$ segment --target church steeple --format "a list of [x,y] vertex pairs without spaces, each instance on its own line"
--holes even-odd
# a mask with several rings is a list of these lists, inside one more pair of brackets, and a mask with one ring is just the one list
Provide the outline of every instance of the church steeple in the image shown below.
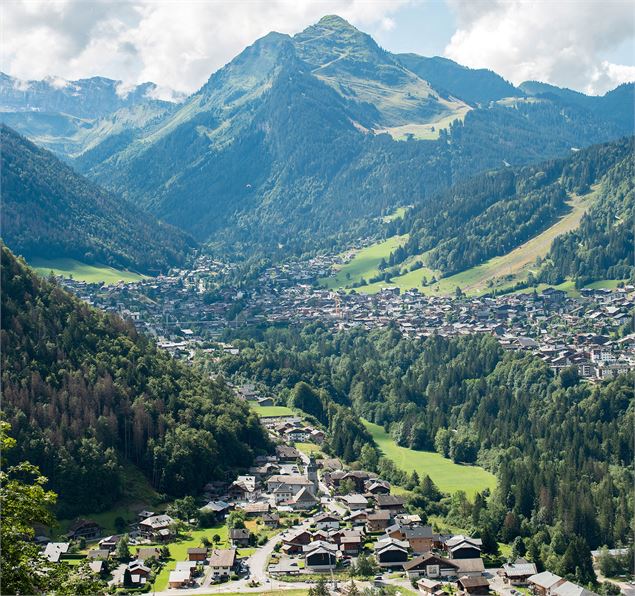
[[310,454],[309,458],[309,462],[306,467],[306,472],[308,480],[312,482],[314,490],[314,494],[318,495],[317,494],[319,487],[318,471],[318,467],[313,454]]

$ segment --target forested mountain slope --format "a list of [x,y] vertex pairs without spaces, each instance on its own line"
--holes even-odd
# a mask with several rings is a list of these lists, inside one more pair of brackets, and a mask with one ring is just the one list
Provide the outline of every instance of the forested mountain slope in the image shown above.
[[[506,163],[517,166],[570,153],[571,148],[613,139],[632,131],[628,125],[580,105],[562,102],[559,98],[526,98],[524,92],[474,108],[448,90],[456,86],[458,96],[467,83],[480,95],[469,97],[470,102],[499,98],[514,89],[488,71],[460,71],[446,65],[435,76],[448,82],[442,91],[407,66],[411,62],[380,49],[371,38],[337,17],[328,17],[294,37],[272,33],[259,40],[210,77],[208,83],[186,101],[138,132],[107,137],[77,158],[76,165],[90,177],[151,209],[156,215],[191,232],[200,240],[211,240],[249,252],[258,247],[271,254],[299,253],[371,230],[374,217],[399,205],[425,203],[435,192],[483,171],[502,167]],[[632,88],[619,101],[628,104]]]
[[[406,338],[393,328],[371,331],[358,329],[333,333],[317,323],[303,328],[274,329],[238,334],[239,356],[226,356],[221,363],[226,374],[241,374],[265,384],[282,397],[293,398],[294,384],[304,381],[365,418],[387,428],[399,445],[428,450],[434,449],[458,462],[479,462],[497,474],[499,485],[490,502],[479,501],[479,510],[454,514],[478,534],[509,542],[521,535],[532,559],[556,573],[577,573],[576,566],[586,562],[579,553],[567,562],[567,544],[584,545],[590,570],[589,546],[627,544],[633,513],[633,426],[635,411],[632,376],[623,376],[599,386],[580,381],[572,369],[555,376],[543,361],[529,354],[504,352],[493,336],[471,336],[449,339],[436,336],[420,339]],[[371,461],[363,447],[355,456]],[[431,504],[423,505],[429,513]]]
[[39,466],[61,498],[59,512],[62,517],[102,510],[116,502],[123,490],[122,462],[133,462],[159,492],[175,496],[196,493],[207,482],[222,475],[224,471],[251,465],[254,454],[270,446],[258,419],[225,388],[171,358],[118,317],[98,312],[48,280],[42,280],[2,245],[1,359],[4,415],[18,444],[8,455],[9,463],[27,460]]
[[89,182],[49,152],[39,148],[6,126],[0,127],[1,154],[2,220],[2,238],[13,251],[27,258],[38,257],[49,258],[69,257],[88,263],[98,263],[148,273],[157,273],[184,262],[187,252],[195,246],[194,241],[182,231],[159,221],[153,216]]
[[634,237],[635,221],[635,168],[632,150],[613,166],[602,179],[602,183],[596,203],[583,218],[578,229],[555,239],[545,263],[540,271],[538,279],[548,283],[559,283],[567,278],[574,279],[579,286],[596,280],[607,279],[635,279],[635,241]]
[[[595,278],[613,277],[618,271],[607,272],[610,265],[620,263],[627,266],[629,215],[632,219],[632,198],[631,181],[634,140],[631,136],[612,143],[593,146],[575,153],[570,157],[515,169],[509,168],[483,174],[435,195],[428,203],[410,210],[402,221],[395,222],[388,233],[409,234],[409,241],[388,260],[390,265],[398,264],[410,256],[424,253],[424,264],[447,275],[470,268],[496,256],[505,254],[550,226],[561,216],[569,211],[568,199],[571,194],[586,194],[592,186],[605,182],[595,208],[585,216],[582,226],[588,235],[598,236],[595,226],[608,226],[606,232],[619,237],[608,251],[615,257],[603,260],[595,265]],[[564,270],[564,253],[558,264],[560,281],[572,272]],[[562,241],[559,237],[553,249],[561,252]],[[571,245],[575,232],[566,240]],[[629,249],[632,255],[632,235]],[[619,276],[627,272],[621,268]],[[574,258],[569,249],[568,257]]]

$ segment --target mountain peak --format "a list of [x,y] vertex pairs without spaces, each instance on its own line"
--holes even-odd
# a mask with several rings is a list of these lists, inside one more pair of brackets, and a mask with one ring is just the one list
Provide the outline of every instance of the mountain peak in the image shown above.
[[337,15],[326,15],[318,21],[317,25],[324,28],[335,29],[344,29],[353,30],[357,31],[357,29],[347,21],[343,18]]

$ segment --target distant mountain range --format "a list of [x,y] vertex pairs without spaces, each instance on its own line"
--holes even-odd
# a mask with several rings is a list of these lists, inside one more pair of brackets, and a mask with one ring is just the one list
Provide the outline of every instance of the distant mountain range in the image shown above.
[[194,241],[184,232],[159,221],[153,216],[85,179],[49,152],[38,147],[3,124],[0,128],[1,153],[2,220],[1,237],[14,252],[28,258],[73,258],[83,262],[105,264],[116,268],[154,274],[167,271],[169,267],[182,264],[186,255],[195,245]]
[[54,150],[90,178],[146,208],[159,217],[229,251],[281,255],[334,246],[372,230],[377,216],[404,204],[422,205],[442,189],[483,171],[521,165],[570,154],[571,150],[632,134],[634,85],[624,85],[600,98],[538,83],[524,83],[517,88],[492,71],[470,69],[443,58],[389,53],[340,17],[328,16],[293,37],[273,32],[263,37],[210,77],[205,85],[181,104],[156,103],[141,88],[133,92],[131,103],[100,112],[87,121],[66,118],[53,101],[42,104],[46,119],[31,112],[6,112],[1,117],[33,140]]

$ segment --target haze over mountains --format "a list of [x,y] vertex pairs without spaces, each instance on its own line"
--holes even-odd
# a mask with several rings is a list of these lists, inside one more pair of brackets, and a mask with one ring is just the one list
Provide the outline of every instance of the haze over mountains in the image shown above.
[[[377,216],[404,204],[423,204],[439,190],[483,171],[526,164],[569,154],[573,149],[633,133],[633,84],[626,85],[597,98],[535,82],[515,87],[491,71],[467,69],[447,59],[391,54],[338,16],[328,16],[293,37],[273,32],[262,38],[213,75],[201,89],[179,105],[152,100],[145,85],[132,91],[126,99],[116,99],[116,84],[97,78],[77,86],[76,92],[87,100],[60,99],[58,90],[51,90],[51,101],[36,93],[39,111],[15,111],[15,96],[3,90],[3,119],[35,141],[54,150],[92,180],[116,192],[164,220],[224,249],[287,254],[328,247],[368,231]],[[104,110],[92,109],[91,97],[105,85]],[[64,112],[70,104],[76,111],[70,116]],[[13,83],[3,78],[3,87]]]
[[156,274],[183,263],[185,256],[196,244],[189,236],[180,230],[165,224],[131,204],[98,187],[78,174],[48,151],[38,147],[3,124],[0,128],[0,139],[2,147],[0,165],[2,193],[2,238],[17,253],[27,258],[73,258],[85,263],[101,263],[117,268]]

